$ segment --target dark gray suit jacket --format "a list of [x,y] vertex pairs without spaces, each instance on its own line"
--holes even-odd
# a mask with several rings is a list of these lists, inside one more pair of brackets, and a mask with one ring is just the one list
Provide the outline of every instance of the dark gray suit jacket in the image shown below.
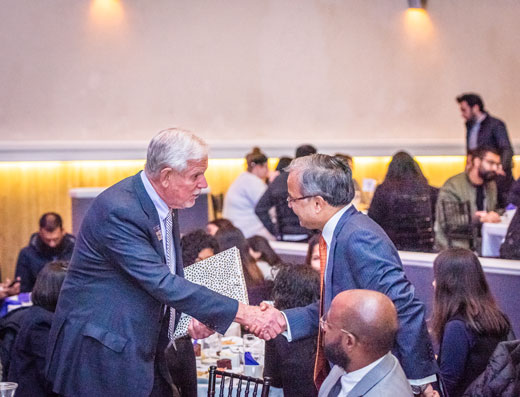
[[[348,394],[347,397],[386,397],[412,397],[413,395],[410,385],[397,359],[389,352],[383,359],[360,380]],[[342,367],[334,366],[322,385],[320,389],[318,397],[336,397],[341,391],[341,377],[345,373]]]
[[166,326],[165,305],[176,307],[177,314],[184,311],[223,334],[235,317],[238,303],[184,279],[178,227],[176,221],[173,229],[178,273],[172,276],[166,263],[162,243],[158,237],[160,221],[156,210],[143,185],[139,173],[118,183],[105,191],[96,198],[83,220],[67,275],[63,285],[50,334],[47,352],[47,378],[53,385],[53,391],[66,396],[148,396],[152,389],[154,378],[154,361],[168,342],[159,337],[162,325]]
[[[394,353],[401,363],[409,379],[421,379],[439,372],[438,366],[435,360],[432,344],[425,323],[425,306],[414,296],[414,287],[406,277],[396,248],[381,228],[374,221],[351,206],[343,215],[336,226],[330,248],[325,282],[324,311],[328,310],[333,299],[340,292],[351,289],[364,289],[378,291],[388,296],[395,304],[398,314],[400,327],[398,333]],[[318,333],[319,302],[302,308],[290,309],[285,311],[290,327],[293,341]]]

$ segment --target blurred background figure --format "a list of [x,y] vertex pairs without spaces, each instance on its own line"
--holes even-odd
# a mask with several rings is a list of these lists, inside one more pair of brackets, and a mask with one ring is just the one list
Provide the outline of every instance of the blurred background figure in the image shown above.
[[197,229],[185,235],[181,238],[181,243],[183,263],[184,268],[194,263],[212,256],[219,251],[218,242],[214,237],[202,229]]
[[20,323],[20,328],[11,351],[7,381],[19,383],[16,392],[16,396],[26,397],[41,396],[56,396],[49,390],[45,375],[45,358],[47,346],[47,341],[62,284],[66,275],[68,263],[64,261],[55,261],[45,265],[38,274],[32,293],[33,306],[24,310]]
[[268,240],[261,236],[254,236],[247,239],[251,256],[257,261],[257,265],[263,274],[265,280],[274,280],[281,262],[280,258],[270,245]]
[[228,228],[224,229],[219,229],[215,235],[221,252],[232,247],[237,247],[240,253],[245,280],[248,293],[249,305],[259,305],[262,301],[269,300],[272,287],[272,283],[265,280],[261,270],[257,265],[255,258],[251,254],[249,250],[249,245],[242,232],[237,228]]
[[489,289],[482,267],[476,255],[467,249],[453,248],[440,253],[435,260],[433,265],[434,275],[434,305],[432,323],[433,334],[440,346],[438,358],[442,377],[450,397],[462,396],[465,390],[484,370],[492,353],[499,342],[504,341],[510,336],[511,330],[509,319],[498,307]]
[[[312,336],[293,342],[288,342],[286,337],[280,335],[274,339],[266,342],[265,349],[265,361],[264,376],[272,377],[272,386],[283,388],[284,396],[289,397],[308,397],[316,396],[317,392],[313,378],[314,366],[316,350],[317,336]],[[291,266],[287,265],[281,267],[275,280],[272,294],[275,307],[280,310],[305,306],[319,300],[320,290],[320,274],[308,266]]]
[[319,244],[319,240],[322,234],[314,234],[309,240],[308,244],[308,248],[304,264],[309,266],[319,273],[320,271],[320,265]]
[[[286,241],[298,241],[302,242],[306,241],[313,232],[301,226],[298,218],[287,204],[288,192],[287,180],[289,175],[286,171],[283,169],[279,169],[280,175],[274,179],[256,205],[255,212],[262,223],[269,232],[279,240]],[[300,146],[296,149],[295,158],[303,157],[317,152],[316,147],[306,144]],[[275,208],[275,222],[273,222],[270,212],[271,208]]]
[[207,223],[206,229],[207,233],[213,236],[214,236],[219,229],[234,228],[233,224],[230,220],[222,218],[218,218],[211,221]]
[[401,151],[393,156],[383,183],[376,188],[369,210],[368,215],[381,226],[399,250],[431,252],[434,244],[433,226],[433,215],[439,190],[429,185],[418,164],[408,153]]
[[269,183],[272,183],[276,177],[280,175],[280,174],[285,168],[289,166],[293,158],[285,156],[283,156],[279,158],[275,171],[269,174]]
[[49,212],[42,215],[39,221],[39,231],[31,235],[29,244],[20,251],[16,267],[15,276],[21,279],[20,292],[31,292],[38,274],[44,265],[52,261],[61,260],[67,261],[71,259],[72,254],[75,243],[75,237],[65,232],[62,219],[59,214],[53,212]]
[[517,209],[515,215],[514,215],[508,228],[506,236],[500,248],[500,258],[507,259],[520,260],[520,210]]
[[229,219],[235,226],[241,230],[245,237],[250,237],[254,235],[261,235],[269,239],[275,239],[264,226],[255,213],[255,207],[267,188],[266,181],[269,172],[267,164],[267,156],[260,151],[260,149],[255,147],[252,152],[246,155],[247,170],[238,176],[229,188],[224,199],[223,212],[223,217]]

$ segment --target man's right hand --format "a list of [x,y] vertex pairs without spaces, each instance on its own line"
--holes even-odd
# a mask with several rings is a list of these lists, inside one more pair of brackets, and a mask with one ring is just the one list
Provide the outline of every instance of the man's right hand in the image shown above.
[[275,338],[278,335],[286,330],[287,326],[284,317],[281,312],[273,307],[268,305],[260,307],[256,306],[248,306],[239,302],[239,307],[236,316],[235,321],[243,325],[248,328],[250,332],[263,339],[268,340]]

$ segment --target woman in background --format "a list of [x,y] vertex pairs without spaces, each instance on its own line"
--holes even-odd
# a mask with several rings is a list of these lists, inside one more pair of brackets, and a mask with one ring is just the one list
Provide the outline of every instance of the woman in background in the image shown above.
[[320,265],[319,244],[319,240],[322,234],[314,234],[309,240],[307,253],[305,261],[305,265],[311,266],[315,270],[320,274]]
[[234,226],[230,220],[223,218],[217,218],[207,223],[206,228],[207,233],[211,235],[212,236],[214,236],[219,229],[233,228]]
[[[289,343],[284,335],[279,335],[274,339],[266,342],[265,349],[265,362],[264,375],[272,378],[272,386],[282,388],[285,397],[316,397],[318,393],[314,384],[313,374],[314,370],[317,336],[313,336]],[[320,274],[310,267],[297,265],[293,266],[282,266],[274,282],[273,293],[274,306],[280,310],[305,306],[318,300],[320,293]]]
[[248,292],[249,304],[254,305],[258,305],[264,300],[269,300],[271,288],[271,284],[265,281],[264,277],[255,260],[251,255],[249,251],[249,246],[242,232],[237,228],[229,228],[227,229],[219,229],[215,235],[217,241],[221,252],[222,251],[236,246],[240,253],[245,281]]
[[453,248],[442,252],[438,255],[433,264],[434,276],[433,284],[435,289],[432,325],[432,331],[440,346],[438,358],[442,377],[450,397],[462,396],[468,385],[483,372],[491,355],[498,343],[507,339],[511,329],[510,323],[507,317],[498,307],[490,291],[481,265],[477,257],[470,250],[459,248]]
[[8,381],[18,383],[16,397],[49,396],[54,396],[45,378],[45,359],[48,337],[62,284],[66,274],[68,262],[62,261],[55,261],[45,265],[38,275],[32,293],[33,306],[25,310],[19,332],[16,338],[12,349],[8,377]]
[[257,265],[262,272],[265,280],[274,280],[279,266],[281,262],[280,258],[272,248],[267,239],[261,236],[254,236],[247,239],[251,256],[257,261]]

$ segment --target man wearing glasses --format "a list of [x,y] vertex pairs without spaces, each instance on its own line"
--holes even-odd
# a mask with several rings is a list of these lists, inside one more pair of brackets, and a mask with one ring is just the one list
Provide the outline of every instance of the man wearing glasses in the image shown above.
[[[405,276],[397,250],[381,228],[367,216],[359,212],[351,203],[355,193],[350,168],[341,159],[321,154],[316,154],[293,160],[289,168],[288,189],[289,194],[288,203],[298,217],[301,225],[309,229],[321,229],[323,238],[320,242],[320,256],[322,268],[322,290],[320,302],[304,307],[284,311],[282,321],[288,340],[298,340],[318,333],[319,316],[328,310],[334,297],[344,291],[354,289],[375,290],[387,295],[394,303],[397,309],[400,326],[397,335],[394,353],[401,363],[408,378],[418,394],[431,390],[428,384],[435,381],[438,368],[434,357],[432,345],[425,324],[425,309],[423,304],[414,297],[414,289]],[[319,347],[315,368],[315,382],[318,389],[328,373],[328,363]],[[319,333],[318,345],[322,337]]]
[[390,299],[385,295],[375,291],[359,290],[350,290],[342,292],[335,297],[327,314],[320,319],[320,326],[324,336],[324,350],[326,357],[334,366],[324,382],[319,392],[319,397],[346,396],[350,395],[370,397],[398,396],[402,397],[414,395],[398,360],[391,352],[399,326],[395,307]]
[[[497,207],[497,188],[495,180],[501,167],[500,156],[495,149],[488,147],[481,147],[471,152],[468,166],[465,171],[448,179],[440,189],[436,207],[436,218],[434,227],[435,233],[435,244],[437,249],[442,250],[448,248],[448,239],[445,233],[447,221],[443,208],[443,202],[469,203],[469,211],[472,217],[472,222],[477,225],[487,222],[492,223],[500,223],[500,217],[495,211]],[[469,239],[461,240],[453,239],[452,246],[470,249]]]

